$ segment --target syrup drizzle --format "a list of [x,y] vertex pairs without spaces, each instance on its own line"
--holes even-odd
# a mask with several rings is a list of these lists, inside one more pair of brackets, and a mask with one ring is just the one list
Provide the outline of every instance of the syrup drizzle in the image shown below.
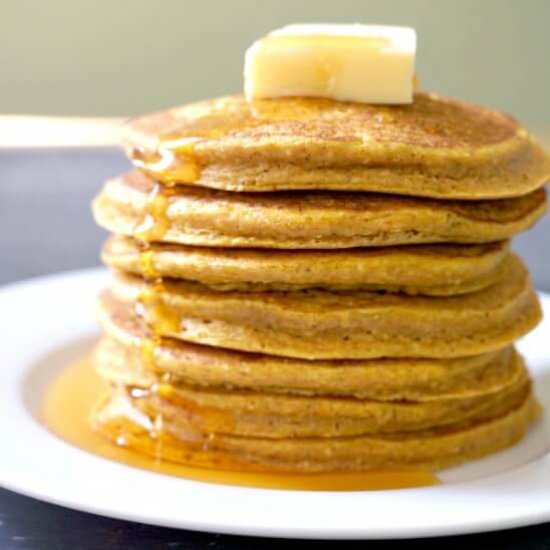
[[[159,297],[164,289],[164,281],[156,269],[154,251],[149,243],[162,239],[170,228],[170,220],[168,214],[168,210],[173,189],[156,182],[147,199],[145,217],[134,231],[134,237],[140,245],[141,249],[139,261],[143,277],[145,281],[135,306],[135,313],[143,319],[149,330],[149,336],[141,338],[141,345],[140,354],[143,368],[151,372],[156,371],[156,361],[155,352],[161,341],[161,335],[168,329],[167,320],[171,318],[162,307],[162,303]],[[156,440],[157,447],[162,445],[162,439],[154,436],[162,430],[163,418],[160,413],[155,416],[153,423],[154,429],[150,430],[150,436]],[[156,448],[156,456],[160,455],[160,448]],[[149,317],[154,312],[155,321]]]
[[204,167],[201,163],[197,149],[199,143],[222,137],[264,124],[277,123],[281,121],[303,121],[317,118],[322,115],[323,110],[330,101],[321,99],[313,102],[296,97],[282,103],[270,100],[243,101],[236,104],[230,101],[231,110],[228,115],[227,101],[222,98],[217,101],[216,107],[196,118],[185,118],[184,125],[179,125],[177,119],[165,124],[175,126],[171,132],[161,135],[145,148],[136,145],[130,149],[129,154],[133,164],[151,176],[156,180],[168,185],[179,183],[193,183],[199,181]]
[[149,329],[150,337],[143,339],[141,354],[144,367],[155,371],[154,356],[156,346],[160,341],[162,335],[176,328],[178,321],[170,316],[160,297],[165,288],[164,281],[157,270],[155,264],[155,254],[150,242],[161,241],[169,230],[171,223],[168,213],[171,197],[174,193],[174,189],[157,182],[147,197],[145,217],[134,230],[134,237],[141,248],[139,260],[142,275],[145,280],[136,303],[135,310],[137,315],[144,320]]
[[142,243],[148,243],[162,240],[170,228],[171,223],[168,212],[170,204],[170,198],[174,195],[175,191],[173,187],[155,183],[152,189],[148,195],[145,207],[146,212],[143,219],[134,230],[133,235],[135,239]]
[[135,147],[130,154],[134,165],[165,184],[169,184],[176,181],[182,183],[191,183],[200,179],[201,173],[201,167],[195,152],[195,146],[196,140],[187,138],[174,139],[173,137],[167,137],[159,141],[158,149],[154,152],[149,152]]

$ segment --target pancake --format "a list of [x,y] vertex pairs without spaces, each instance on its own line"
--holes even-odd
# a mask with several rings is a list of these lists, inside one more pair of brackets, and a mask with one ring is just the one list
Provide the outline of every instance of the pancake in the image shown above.
[[194,103],[137,119],[129,123],[128,152],[135,165],[165,183],[184,183],[235,191],[269,191],[287,189],[323,189],[369,191],[441,198],[479,199],[520,196],[540,187],[550,177],[550,160],[533,138],[510,116],[463,102],[427,93],[417,93],[411,105],[375,105],[339,102],[315,98],[280,98],[248,102],[241,96],[231,96]]
[[153,417],[160,416],[173,422],[175,426],[185,424],[204,434],[216,434],[275,439],[294,437],[345,437],[369,434],[402,433],[431,428],[456,425],[468,419],[484,420],[504,413],[525,394],[528,381],[526,376],[522,381],[502,391],[485,396],[418,403],[414,402],[384,402],[338,398],[289,396],[247,392],[241,393],[232,391],[198,390],[180,385],[176,387],[160,384],[149,394],[147,388],[128,388],[130,396],[136,394],[135,407]]
[[541,319],[541,310],[527,272],[518,258],[514,257],[501,281],[486,289],[469,294],[442,298],[436,297],[404,296],[386,293],[362,292],[333,292],[317,290],[292,292],[234,293],[219,292],[199,284],[168,280],[161,284],[148,283],[135,276],[119,273],[114,278],[112,288],[104,294],[101,307],[109,309],[111,303],[120,302],[139,305],[138,309],[158,336],[167,336],[202,344],[240,350],[308,359],[365,359],[381,357],[430,357],[439,358],[475,355],[504,347],[532,329]]
[[398,196],[327,192],[254,194],[246,193],[233,193],[181,186],[164,189],[139,172],[135,172],[108,181],[92,206],[98,225],[117,234],[152,241],[210,247],[297,249],[325,249],[449,242],[458,243],[479,243],[503,240],[531,226],[546,210],[546,195],[543,188],[518,198],[486,201],[441,201]]
[[202,434],[181,415],[176,419],[168,417],[151,417],[136,406],[137,399],[133,399],[124,391],[114,392],[99,404],[92,417],[93,428],[112,441],[161,460],[194,465],[238,463],[261,468],[308,472],[325,471],[358,471],[381,467],[438,469],[481,457],[516,443],[540,414],[540,408],[528,388],[504,414],[481,421],[469,420],[458,426],[437,428],[421,431],[348,437],[268,438]]
[[135,406],[153,416],[170,417],[176,423],[182,418],[202,433],[274,438],[295,437],[336,437],[375,433],[404,432],[456,424],[472,418],[481,419],[505,412],[520,394],[524,394],[528,379],[527,372],[521,366],[506,379],[501,380],[500,388],[490,392],[421,401],[383,401],[340,396],[298,395],[267,392],[263,389],[255,390],[241,390],[218,387],[193,387],[181,380],[157,378],[147,385],[139,385],[140,376],[133,377],[134,371],[125,367],[119,357],[118,372],[104,362],[104,353],[97,353],[97,363],[100,374],[114,383],[120,380],[119,370],[124,371],[129,384],[124,385],[130,396],[135,398]]
[[170,419],[177,427],[179,423],[192,426],[201,433],[277,439],[292,437],[345,437],[370,434],[401,433],[446,426],[453,426],[470,419],[481,421],[504,413],[524,395],[529,382],[526,376],[522,381],[500,392],[478,397],[425,402],[383,402],[340,398],[287,396],[248,392],[240,393],[227,391],[203,390],[198,391],[182,386],[159,385],[151,395],[141,395],[135,401],[135,406],[150,415]]
[[478,245],[423,245],[388,248],[333,250],[303,250],[299,251],[207,248],[155,243],[145,247],[133,239],[113,236],[105,244],[102,251],[102,260],[108,266],[150,279],[173,278],[198,282],[220,291],[296,290],[308,288],[320,288],[342,290],[383,290],[408,294],[439,295],[455,295],[479,290],[497,282],[503,275],[510,260],[507,241]]
[[96,350],[97,368],[102,375],[120,385],[151,386],[159,381],[203,387],[222,387],[239,390],[251,390],[302,395],[350,396],[384,401],[388,400],[428,401],[479,396],[497,392],[520,378],[523,372],[522,360],[511,347],[479,355],[452,359],[418,359],[322,360],[312,361],[249,353],[198,345],[170,338],[155,338],[131,308],[102,309],[101,322],[107,336],[102,339]]

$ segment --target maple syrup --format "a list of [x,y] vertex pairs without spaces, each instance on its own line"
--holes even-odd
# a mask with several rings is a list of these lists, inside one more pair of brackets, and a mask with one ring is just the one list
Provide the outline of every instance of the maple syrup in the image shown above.
[[[260,99],[249,101],[236,101],[232,98],[217,100],[217,107],[195,119],[187,119],[179,128],[176,120],[175,127],[171,132],[158,136],[154,148],[146,149],[136,146],[129,148],[129,155],[134,166],[144,171],[158,181],[170,185],[177,183],[193,183],[199,181],[203,170],[197,145],[202,141],[219,138],[267,123],[285,121],[302,121],[318,118],[331,101],[322,98],[306,99],[296,97],[281,102],[268,99]],[[230,102],[229,113],[226,101]],[[172,121],[166,125],[174,125]]]
[[170,228],[171,223],[167,213],[170,203],[170,197],[175,193],[173,188],[159,183],[155,183],[147,198],[145,216],[141,223],[134,229],[133,235],[136,240],[142,243],[147,243],[162,240]]
[[168,186],[157,182],[147,197],[145,216],[141,222],[134,230],[133,235],[141,248],[139,258],[141,273],[145,281],[135,305],[135,310],[138,317],[142,318],[149,328],[151,336],[143,339],[141,347],[142,360],[145,366],[154,367],[154,355],[156,346],[162,333],[176,330],[179,323],[164,306],[160,296],[164,289],[164,282],[156,268],[154,252],[149,243],[162,240],[165,235],[170,228],[170,220],[167,213],[170,203],[170,198],[174,193],[174,189]]
[[[438,484],[438,478],[428,471],[408,471],[374,470],[356,473],[341,473],[305,474],[259,471],[254,467],[233,459],[220,460],[220,455],[203,451],[194,454],[195,463],[201,463],[203,467],[189,466],[156,459],[133,451],[121,445],[116,445],[92,430],[90,423],[91,411],[108,389],[107,384],[94,372],[91,358],[87,357],[64,369],[48,388],[42,408],[42,417],[45,424],[52,432],[66,441],[86,451],[130,466],[168,475],[206,482],[252,487],[294,490],[375,490],[427,486]],[[160,421],[154,428],[159,428]]]
[[181,317],[177,312],[166,304],[162,296],[165,291],[165,284],[162,279],[158,279],[152,282],[146,282],[140,291],[136,304],[136,313],[140,317],[147,323],[152,334],[160,338],[163,335],[173,334],[179,332],[181,325]]
[[147,243],[143,243],[142,248],[139,255],[139,261],[142,274],[145,280],[150,281],[156,280],[160,279],[160,273],[156,270],[154,252],[151,248]]
[[148,173],[164,183],[168,183],[176,181],[183,183],[191,183],[196,181],[200,178],[201,172],[201,167],[196,157],[194,147],[195,141],[187,139],[170,139],[161,139],[158,148],[154,153],[143,151],[137,148],[133,149],[131,152],[132,161],[134,165]]

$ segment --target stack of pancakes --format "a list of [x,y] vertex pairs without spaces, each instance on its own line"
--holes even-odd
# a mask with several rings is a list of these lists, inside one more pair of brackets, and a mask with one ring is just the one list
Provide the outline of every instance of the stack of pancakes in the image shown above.
[[127,150],[137,170],[108,182],[93,204],[96,222],[113,233],[103,249],[103,261],[114,270],[113,284],[100,298],[100,317],[105,333],[96,353],[96,367],[113,388],[92,414],[95,428],[115,442],[162,459],[196,465],[311,472],[370,469],[374,467],[439,468],[486,455],[517,442],[539,414],[528,373],[512,343],[539,323],[541,312],[526,269],[509,248],[509,239],[535,222],[545,212],[546,198],[543,186],[550,174],[550,158],[515,120],[503,114],[421,92],[410,106],[380,106],[307,98],[282,98],[248,103],[239,95],[196,103],[132,121]]

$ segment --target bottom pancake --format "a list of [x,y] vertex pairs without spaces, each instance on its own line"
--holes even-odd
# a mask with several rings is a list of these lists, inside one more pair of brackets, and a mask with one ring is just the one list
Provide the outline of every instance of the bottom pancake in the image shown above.
[[512,445],[518,441],[540,414],[540,408],[530,390],[507,411],[481,421],[467,421],[460,425],[416,432],[352,437],[319,437],[274,439],[216,434],[201,434],[193,425],[185,423],[183,415],[176,423],[169,418],[150,416],[135,406],[135,401],[124,391],[113,391],[94,411],[92,421],[94,429],[114,442],[158,459],[195,466],[228,467],[304,472],[339,471],[360,471],[375,468],[414,468],[437,469],[479,458]]

